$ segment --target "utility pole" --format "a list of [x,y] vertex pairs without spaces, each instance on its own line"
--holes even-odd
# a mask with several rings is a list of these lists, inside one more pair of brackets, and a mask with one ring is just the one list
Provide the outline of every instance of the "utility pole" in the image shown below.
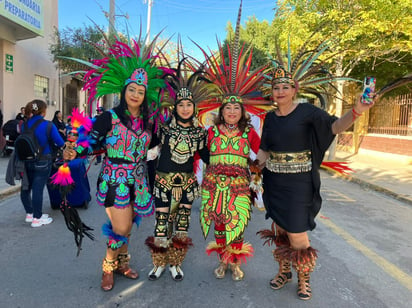
[[144,0],[147,1],[148,5],[147,25],[146,38],[145,45],[148,45],[150,41],[150,36],[151,18],[151,9],[153,4],[153,0]]
[[115,0],[110,0],[109,15],[109,41],[111,42],[114,36],[115,32]]

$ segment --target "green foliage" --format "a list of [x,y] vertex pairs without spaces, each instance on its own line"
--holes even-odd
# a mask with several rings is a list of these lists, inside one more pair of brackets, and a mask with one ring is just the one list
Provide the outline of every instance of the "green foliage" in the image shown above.
[[[83,68],[83,66],[67,59],[63,59],[59,57],[68,57],[80,59],[88,61],[91,59],[95,59],[102,58],[102,53],[106,50],[104,34],[96,27],[91,26],[87,26],[84,28],[66,28],[60,31],[55,28],[55,43],[50,46],[49,49],[53,58],[53,62],[56,62],[60,69],[65,72],[75,71]],[[96,47],[100,48],[102,52],[99,52]]]
[[[351,73],[351,76],[361,79],[365,76],[373,76],[377,77],[377,81],[376,88],[379,89],[387,84],[412,72],[412,53],[401,52],[390,55],[387,55],[387,58],[391,56],[391,61],[385,60],[373,59],[369,61],[361,62],[355,67]],[[387,96],[395,96],[410,93],[411,91],[411,85],[406,85],[388,93]]]
[[[308,42],[307,48],[309,49],[328,39],[333,39],[332,49],[325,53],[324,58],[332,55],[329,64],[331,71],[336,75],[353,77],[362,80],[365,75],[373,75],[377,77],[378,83],[378,88],[387,82],[411,72],[412,46],[412,1],[396,0],[280,0],[275,2],[274,17],[271,23],[264,21],[259,21],[254,17],[249,18],[245,26],[240,28],[240,39],[254,47],[253,65],[264,63],[267,59],[267,54],[275,56],[275,39],[277,39],[283,54],[287,52],[289,42],[293,57],[304,43]],[[229,22],[227,29],[227,40],[231,41],[234,32]]]

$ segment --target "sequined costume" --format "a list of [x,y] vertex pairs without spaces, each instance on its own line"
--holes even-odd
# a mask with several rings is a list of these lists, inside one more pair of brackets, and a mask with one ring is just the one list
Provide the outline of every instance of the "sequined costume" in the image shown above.
[[[249,127],[243,132],[231,137],[224,134],[217,126],[212,126],[208,132],[208,147],[210,151],[210,164],[207,166],[202,185],[202,202],[200,214],[200,221],[203,234],[206,238],[210,229],[211,223],[215,222],[215,235],[218,254],[219,252],[222,258],[233,258],[230,252],[231,243],[232,244],[242,247],[244,231],[251,217],[251,195],[249,186],[250,182],[250,173],[248,168],[250,151],[257,153],[260,143],[260,139],[256,132],[253,128]],[[217,250],[216,249],[208,250],[208,252]]]
[[[243,234],[250,218],[252,193],[249,187],[251,180],[248,161],[250,149],[257,153],[260,141],[256,132],[251,127],[249,123],[249,113],[260,117],[266,109],[268,101],[264,99],[260,90],[263,85],[266,66],[262,65],[252,69],[252,49],[240,47],[240,25],[242,6],[241,0],[233,40],[227,44],[224,49],[218,40],[218,52],[209,55],[205,50],[201,50],[205,56],[205,69],[211,81],[217,85],[221,92],[221,97],[214,101],[205,103],[199,107],[199,117],[206,112],[218,109],[218,114],[213,121],[215,126],[208,130],[208,147],[210,151],[210,164],[207,169],[202,185],[202,205],[200,219],[202,230],[205,238],[208,234],[213,220],[214,224],[215,241],[209,243],[206,249],[208,256],[213,252],[217,253],[219,265],[214,271],[216,279],[223,279],[228,268],[232,273],[232,280],[237,281],[243,280],[245,274],[241,269],[241,263],[246,261],[246,257],[253,257],[253,246],[243,241]],[[229,116],[227,120],[223,113]]]
[[130,203],[130,199],[133,199],[134,212],[139,216],[147,216],[153,214],[154,206],[152,197],[149,191],[146,175],[146,158],[147,152],[151,139],[151,133],[140,128],[135,131],[127,127],[121,122],[114,111],[110,110],[97,118],[92,131],[92,137],[105,145],[107,152],[101,171],[98,178],[97,191],[97,201],[99,205],[106,206],[113,206],[117,208],[122,208],[127,207]]
[[[195,199],[200,196],[200,190],[194,170],[196,161],[201,157],[204,162],[208,163],[207,132],[199,126],[196,116],[196,103],[208,98],[216,87],[205,79],[203,68],[196,69],[192,74],[187,74],[186,60],[182,59],[176,69],[171,70],[171,73],[165,76],[166,82],[174,91],[165,99],[172,111],[172,116],[166,124],[160,127],[158,135],[161,147],[154,183],[154,192],[156,204],[156,222],[154,230],[154,236],[149,236],[146,240],[146,244],[149,248],[151,253],[154,267],[148,274],[149,280],[156,280],[161,276],[168,263],[172,279],[179,281],[185,276],[181,267],[192,241],[188,234],[192,204]],[[190,68],[194,67],[189,64]]]
[[161,202],[170,204],[175,202],[179,203],[182,197],[191,204],[194,200],[200,196],[200,189],[195,175],[193,171],[194,157],[196,152],[201,151],[203,159],[207,160],[206,135],[206,131],[200,127],[184,127],[174,123],[173,124],[162,126],[159,133],[159,137],[162,144],[159,163],[158,162],[154,188],[154,195],[160,200],[155,203],[158,204]]
[[171,123],[160,128],[159,135],[161,142],[160,158],[157,166],[153,192],[155,196],[156,206],[156,224],[153,236],[149,236],[145,241],[151,252],[154,267],[147,277],[151,280],[159,279],[167,264],[171,264],[169,269],[174,280],[182,280],[184,275],[181,266],[186,256],[189,247],[193,245],[188,233],[190,222],[191,206],[194,200],[200,196],[200,190],[194,170],[195,153],[199,153],[204,161],[208,163],[208,151],[206,145],[206,132],[203,128],[194,126],[184,127],[180,125],[173,119]]

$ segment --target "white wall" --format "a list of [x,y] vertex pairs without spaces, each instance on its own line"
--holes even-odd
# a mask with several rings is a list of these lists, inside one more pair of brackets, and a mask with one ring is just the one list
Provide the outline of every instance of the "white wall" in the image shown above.
[[[59,91],[59,79],[58,72],[49,51],[49,47],[52,42],[54,31],[54,27],[58,27],[58,1],[54,0],[43,0],[44,20],[44,36],[25,40],[18,41],[14,43],[4,40],[0,40],[0,53],[2,57],[2,62],[0,76],[0,97],[2,100],[2,107],[4,118],[4,122],[16,116],[22,106],[34,99],[39,97],[34,97],[34,75],[46,76],[49,80],[49,100],[58,102],[56,106],[49,105],[46,118],[51,119],[56,109],[61,109]],[[4,64],[5,54],[9,54],[13,55],[14,59],[13,73],[5,72]]]

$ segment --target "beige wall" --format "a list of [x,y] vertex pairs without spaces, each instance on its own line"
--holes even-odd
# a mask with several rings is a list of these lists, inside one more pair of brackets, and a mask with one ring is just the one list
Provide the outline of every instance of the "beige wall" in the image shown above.
[[[49,52],[49,47],[52,42],[54,27],[58,27],[58,1],[54,0],[43,0],[44,24],[44,36],[12,42],[0,37],[0,53],[1,57],[0,72],[0,96],[4,118],[4,122],[15,117],[21,107],[34,98],[40,98],[34,96],[34,75],[46,76],[49,80],[49,100],[57,103],[55,106],[51,104],[49,105],[46,118],[50,119],[54,116],[54,111],[62,108],[59,90],[59,79],[58,72]],[[11,73],[5,71],[5,54],[11,54],[14,58],[14,71]]]

